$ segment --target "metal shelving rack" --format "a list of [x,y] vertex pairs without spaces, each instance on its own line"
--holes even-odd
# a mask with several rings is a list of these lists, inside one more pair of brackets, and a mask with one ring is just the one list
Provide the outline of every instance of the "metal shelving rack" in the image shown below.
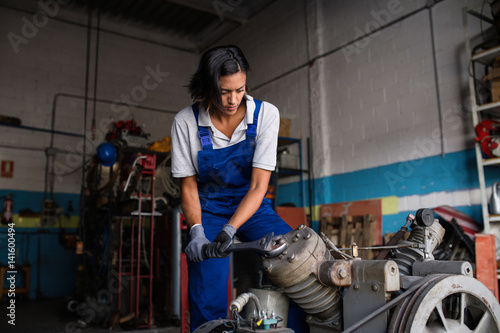
[[[124,247],[124,216],[119,219],[119,229],[120,235],[118,265],[118,311],[122,312],[122,297],[121,292],[125,289],[124,278],[128,278],[129,289],[128,312],[133,314],[136,318],[140,317],[142,312],[147,312],[147,318],[145,324],[138,327],[151,329],[154,325],[153,312],[153,290],[154,244],[155,218],[163,215],[155,211],[155,194],[154,189],[156,174],[156,155],[142,155],[136,159],[140,168],[141,178],[149,178],[151,183],[151,188],[150,193],[144,193],[142,188],[131,195],[131,198],[137,200],[137,210],[130,213],[130,229],[131,233],[129,242],[130,254],[128,258],[125,258]],[[149,248],[146,252],[146,244],[141,244],[141,237],[143,232],[146,232],[148,219],[149,221]],[[145,297],[141,291],[144,286],[147,287],[147,301],[143,301]],[[148,206],[149,210],[143,211],[143,207]],[[147,261],[147,265],[143,264]]]
[[[298,168],[285,168],[278,165],[276,168],[276,175],[274,183],[275,187],[276,195],[277,196],[279,192],[278,189],[279,184],[278,179],[279,178],[294,176],[299,176],[300,190],[300,203],[301,207],[305,207],[305,201],[304,178],[304,174],[307,174],[309,178],[308,170],[303,170],[302,153],[302,143],[301,139],[286,137],[278,137],[278,148],[293,145],[298,145]],[[276,204],[277,198],[276,196],[275,202]]]
[[[471,39],[468,18],[471,16],[490,24],[493,23],[492,19],[483,15],[481,11],[483,0],[472,6],[463,8],[463,17],[465,40],[465,49],[467,55],[471,55],[469,68],[471,75],[469,75],[469,90],[471,99],[472,115],[472,120],[474,128],[483,120],[493,116],[500,117],[500,102],[479,105],[476,99],[475,72],[475,64],[478,63],[488,66],[492,65],[496,57],[500,56],[500,46],[495,47],[472,55]],[[475,146],[475,151],[481,197],[482,212],[484,228],[484,233],[491,233],[500,238],[500,215],[493,215],[489,213],[487,191],[485,181],[485,175],[484,168],[490,166],[500,166],[500,158],[496,158],[484,159],[481,148],[480,143],[476,141]]]

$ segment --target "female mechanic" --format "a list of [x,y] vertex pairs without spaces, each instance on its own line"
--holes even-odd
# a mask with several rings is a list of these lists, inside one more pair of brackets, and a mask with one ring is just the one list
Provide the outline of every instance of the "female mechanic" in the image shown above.
[[[239,47],[229,45],[210,49],[203,54],[198,69],[191,79],[188,88],[194,103],[180,111],[175,117],[172,128],[172,172],[174,177],[180,178],[182,209],[189,226],[188,244],[185,251],[188,259],[190,321],[192,331],[207,321],[227,317],[229,259],[225,251],[235,235],[243,242],[260,239],[270,232],[285,234],[292,229],[273,211],[269,199],[264,199],[272,172],[275,168],[279,119],[279,110],[270,103],[259,101],[246,94],[246,79],[250,66]],[[208,244],[209,251],[202,251],[203,246]]]

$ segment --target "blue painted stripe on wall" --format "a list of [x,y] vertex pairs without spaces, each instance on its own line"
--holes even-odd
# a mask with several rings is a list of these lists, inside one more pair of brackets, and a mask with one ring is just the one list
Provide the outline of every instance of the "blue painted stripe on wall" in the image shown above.
[[[443,157],[435,156],[378,167],[324,177],[313,181],[314,196],[313,205],[318,205],[330,203],[362,200],[392,196],[402,197],[412,195],[420,195],[442,191],[454,191],[479,187],[475,157],[475,153],[473,149],[448,154]],[[278,204],[291,202],[301,207],[299,182],[280,185],[278,191]],[[486,168],[485,173],[487,181],[485,185],[489,186],[496,180],[500,179],[500,168]],[[307,205],[308,201],[307,181],[304,185]]]
[[[471,149],[440,156],[435,156],[383,166],[314,179],[313,184],[313,205],[380,198],[392,196],[403,197],[413,195],[423,195],[435,192],[445,191],[449,192],[467,189],[474,189],[479,187],[475,154],[475,150]],[[293,203],[297,206],[301,207],[300,192],[300,182],[289,183],[278,187],[278,205],[285,203]],[[397,214],[383,215],[383,233],[398,231],[407,215],[414,212],[401,212]],[[469,215],[478,222],[482,221],[481,207],[479,205],[456,207],[455,208]],[[485,168],[486,186],[490,186],[495,181],[500,179],[500,168],[491,167]],[[304,202],[309,205],[307,180],[304,184],[304,192],[306,196]],[[311,225],[319,227],[319,220],[313,220]]]
[[[17,214],[21,210],[29,209],[34,212],[40,212],[42,208],[42,204],[44,199],[44,192],[16,190],[2,189],[0,191],[0,197],[12,194],[14,195],[14,213]],[[63,207],[65,214],[68,213],[69,201],[72,202],[73,211],[68,214],[72,216],[78,216],[79,214],[80,194],[64,193],[54,193],[53,198],[58,206]]]

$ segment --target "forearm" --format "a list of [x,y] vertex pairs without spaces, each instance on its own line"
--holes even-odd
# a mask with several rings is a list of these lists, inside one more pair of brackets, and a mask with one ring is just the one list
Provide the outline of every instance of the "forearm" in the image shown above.
[[231,225],[237,229],[247,221],[258,209],[262,203],[262,201],[267,190],[262,191],[262,189],[250,189],[244,197],[233,215],[227,223]]
[[235,212],[228,222],[237,229],[253,216],[254,214],[259,208],[267,191],[271,172],[263,169],[253,168],[251,182],[247,193],[238,206]]
[[182,200],[182,207],[185,219],[187,220],[189,227],[191,227],[196,224],[202,224],[201,217],[201,210],[199,202],[191,201],[191,199],[188,203],[186,200]]
[[183,210],[184,216],[188,222],[189,228],[196,224],[202,224],[201,211],[201,207],[197,188],[195,179],[194,181],[188,177],[181,180],[181,205]]

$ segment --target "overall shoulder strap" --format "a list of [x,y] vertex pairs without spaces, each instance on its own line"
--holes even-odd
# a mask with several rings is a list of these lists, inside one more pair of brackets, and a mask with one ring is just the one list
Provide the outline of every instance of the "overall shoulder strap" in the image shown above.
[[259,113],[261,108],[262,102],[262,101],[255,99],[254,98],[255,106],[255,110],[253,116],[253,123],[247,125],[247,129],[246,134],[247,138],[252,138],[250,139],[255,140],[257,127]]
[[213,148],[213,144],[211,139],[210,128],[208,127],[199,126],[198,121],[199,113],[198,104],[196,103],[192,105],[193,112],[196,120],[196,123],[198,126],[198,136],[200,139],[202,150],[212,150]]

